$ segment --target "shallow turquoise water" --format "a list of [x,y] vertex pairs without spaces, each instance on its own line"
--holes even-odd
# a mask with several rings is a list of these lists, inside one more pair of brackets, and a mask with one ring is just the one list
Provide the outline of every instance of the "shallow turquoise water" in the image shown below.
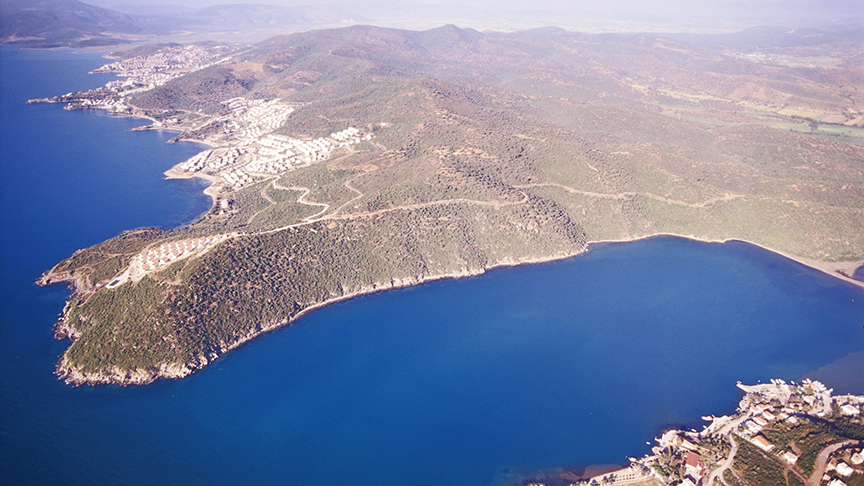
[[64,287],[38,288],[31,284],[40,273],[73,251],[128,229],[148,225],[171,227],[190,221],[209,207],[198,183],[161,180],[161,172],[201,149],[193,144],[165,145],[170,133],[127,131],[142,122],[90,112],[65,112],[57,105],[22,105],[24,100],[103,84],[108,78],[85,74],[102,62],[96,55],[2,49],[2,124],[0,128],[0,286],[0,482],[11,484],[430,484],[481,485],[500,480],[504,470],[527,471],[554,466],[621,462],[649,451],[645,443],[668,425],[700,426],[700,415],[731,412],[740,397],[734,382],[817,376],[841,391],[863,393],[864,291],[745,243],[707,244],[671,237],[596,247],[583,256],[555,263],[493,270],[481,277],[444,281],[357,298],[312,312],[293,325],[253,340],[187,379],[131,388],[65,386],[52,375],[53,365],[67,343],[53,341],[50,330],[68,294]]

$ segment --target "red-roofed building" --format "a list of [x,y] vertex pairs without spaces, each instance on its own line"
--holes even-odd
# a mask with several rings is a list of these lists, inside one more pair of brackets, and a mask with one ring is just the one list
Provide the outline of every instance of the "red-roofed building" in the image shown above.
[[701,478],[704,474],[705,468],[704,464],[698,454],[694,452],[687,452],[684,457],[683,466],[685,474],[690,475],[697,479]]
[[760,434],[752,437],[752,443],[763,450],[767,452],[776,447],[762,435]]

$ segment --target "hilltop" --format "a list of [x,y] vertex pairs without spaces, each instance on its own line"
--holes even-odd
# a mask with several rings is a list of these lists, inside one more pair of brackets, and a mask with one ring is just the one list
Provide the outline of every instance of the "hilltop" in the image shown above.
[[864,49],[854,32],[830,37],[825,43],[765,43],[758,51],[730,47],[730,42],[649,35],[589,35],[548,28],[502,35],[448,26],[423,32],[358,26],[275,37],[252,46],[169,45],[112,54],[116,61],[102,69],[119,73],[121,79],[101,89],[43,100],[151,118],[153,128],[178,129],[176,140],[201,140],[214,147],[169,171],[171,177],[204,177],[212,182],[213,209],[194,225],[170,231],[138,230],[79,251],[45,274],[41,282],[73,281],[76,289],[57,331],[75,340],[59,362],[59,373],[74,383],[146,383],[160,377],[183,377],[252,337],[293,320],[309,308],[354,295],[448,276],[473,275],[493,267],[579,255],[593,241],[636,239],[658,234],[674,234],[709,240],[740,239],[828,267],[852,269],[864,260],[864,119],[860,113]]

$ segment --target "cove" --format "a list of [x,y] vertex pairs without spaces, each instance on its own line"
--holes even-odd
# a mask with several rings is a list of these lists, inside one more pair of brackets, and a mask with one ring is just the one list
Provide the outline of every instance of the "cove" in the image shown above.
[[312,311],[294,324],[254,339],[186,379],[136,387],[68,387],[51,374],[65,343],[54,341],[50,330],[69,293],[63,287],[37,288],[32,284],[40,273],[75,250],[134,227],[174,227],[192,221],[210,206],[195,181],[162,181],[161,172],[201,149],[191,144],[165,145],[170,133],[128,131],[142,121],[85,112],[66,112],[58,105],[23,105],[24,100],[103,84],[107,78],[85,74],[103,62],[98,56],[60,51],[2,50],[2,143],[0,373],[0,480],[10,484],[351,484],[486,485],[506,482],[507,473],[561,466],[619,462],[648,452],[647,442],[667,426],[701,427],[700,415],[731,412],[741,396],[734,383],[814,377],[842,392],[863,393],[864,290],[744,242],[713,244],[662,236],[632,243],[596,245],[579,257],[544,264],[495,269],[479,277],[442,281],[355,298]]

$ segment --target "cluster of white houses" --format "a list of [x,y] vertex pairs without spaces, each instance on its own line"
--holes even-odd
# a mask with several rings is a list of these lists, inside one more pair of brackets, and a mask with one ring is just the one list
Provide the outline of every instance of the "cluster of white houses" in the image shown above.
[[348,146],[372,138],[372,134],[365,134],[352,126],[342,131],[333,133],[328,137],[320,137],[312,140],[306,141],[275,134],[270,134],[256,140],[254,144],[249,146],[254,155],[251,161],[244,168],[247,172],[265,175],[277,175],[290,169],[311,164],[317,161],[325,160],[335,148]]
[[[35,99],[28,102],[56,102],[69,103],[66,109],[85,109],[89,108],[104,109],[120,114],[131,114],[134,110],[124,102],[130,95],[147,91],[162,85],[173,79],[197,70],[226,61],[234,54],[248,48],[241,45],[215,44],[217,45],[193,45],[165,47],[153,53],[107,64],[95,69],[93,73],[117,73],[119,79],[108,82],[105,86],[96,89],[43,99]],[[162,122],[156,122],[153,126],[163,126]]]
[[247,141],[256,139],[277,129],[283,125],[294,111],[294,105],[279,99],[275,99],[267,101],[259,99],[248,99],[240,97],[231,99],[223,102],[231,111],[230,121],[226,125],[226,132],[236,132],[240,140]]
[[240,50],[243,46],[222,44],[209,46],[192,44],[184,46],[174,46],[166,47],[147,55],[138,56],[104,65],[93,71],[95,73],[106,73],[111,72],[118,73],[119,77],[128,78],[125,84],[153,87],[161,85],[174,78],[189,72],[203,68],[224,57]]
[[861,412],[861,398],[853,395],[832,396],[833,391],[817,381],[805,380],[799,385],[787,384],[781,380],[773,380],[771,385],[739,386],[749,392],[746,398],[750,404],[742,409],[741,414],[746,420],[740,425],[739,435],[748,439],[765,451],[774,450],[774,445],[769,442],[760,433],[763,428],[774,422],[785,422],[795,425],[798,421],[797,416],[812,415],[821,418],[831,415],[836,405],[841,415],[858,416]]
[[206,169],[217,170],[243,162],[240,157],[250,153],[249,149],[245,147],[232,147],[228,149],[223,148],[206,150],[199,153],[179,165],[178,168],[183,171],[194,173]]
[[216,244],[235,235],[233,234],[225,234],[205,237],[174,241],[147,250],[135,256],[131,263],[131,267],[146,272],[166,266],[178,259],[188,256],[197,251]]
[[[114,114],[126,114],[131,112],[131,108],[123,100],[123,98],[98,98],[94,99],[85,99],[78,101],[74,108],[87,108],[104,109]],[[72,105],[67,105],[64,109],[72,109]]]
[[[765,452],[773,454],[790,466],[795,466],[799,459],[799,454],[790,449],[779,448],[761,433],[763,429],[777,423],[797,424],[800,416],[810,415],[821,418],[832,415],[836,407],[841,416],[860,416],[864,398],[852,395],[831,396],[833,391],[817,381],[805,380],[799,385],[786,383],[782,380],[772,380],[772,384],[758,385],[750,387],[738,385],[748,391],[739,413],[744,419],[737,431],[738,435]],[[856,470],[835,456],[828,464],[822,482],[831,486],[846,486],[843,481],[828,474],[833,469],[840,475],[847,477],[855,473],[864,474],[864,470]],[[842,451],[851,457],[852,462],[859,466],[864,460],[860,447],[856,450],[848,450]]]
[[[272,133],[284,125],[298,105],[281,99],[252,99],[236,97],[221,103],[228,109],[217,115],[211,116],[195,113],[188,119],[167,113],[162,121],[156,121],[148,127],[174,128],[195,134],[216,148],[203,151],[178,165],[174,170],[190,174],[203,173],[218,180],[222,187],[238,189],[263,178],[275,176],[295,168],[327,159],[335,149],[372,139],[373,135],[352,127],[310,140],[302,140]],[[122,79],[110,82],[104,87],[86,92],[73,93],[49,99],[32,101],[67,102],[67,109],[90,108],[106,109],[114,113],[134,114],[135,109],[126,102],[130,94],[150,90],[178,76],[229,60],[232,55],[247,48],[239,45],[193,45],[165,47],[153,53],[107,64],[93,72],[116,72]]]
[[[365,133],[354,127],[349,127],[343,130],[332,133],[327,137],[321,137],[311,140],[301,140],[282,135],[270,133],[252,139],[246,138],[239,144],[230,148],[220,148],[205,150],[177,166],[179,170],[190,173],[202,171],[213,173],[219,171],[218,176],[231,188],[237,189],[256,181],[256,177],[267,177],[280,174],[295,168],[308,165],[328,158],[334,149],[373,139],[372,133]],[[231,101],[232,109],[241,110],[246,106],[236,99]],[[268,106],[267,103],[257,103],[257,107]]]
[[239,188],[250,183],[254,181],[253,177],[248,174],[241,169],[234,169],[236,170],[223,172],[221,175],[222,179],[230,186],[235,188]]

